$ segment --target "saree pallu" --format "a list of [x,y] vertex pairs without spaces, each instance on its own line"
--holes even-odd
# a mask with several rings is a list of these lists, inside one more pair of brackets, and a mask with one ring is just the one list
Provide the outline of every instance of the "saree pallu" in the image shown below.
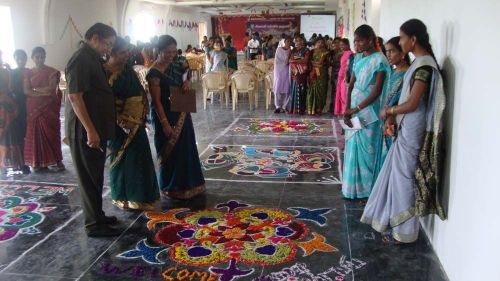
[[314,51],[312,58],[312,62],[319,63],[323,58],[325,59],[324,65],[320,66],[313,66],[312,71],[310,78],[312,76],[309,83],[307,95],[307,113],[311,115],[316,114],[321,114],[326,104],[328,85],[328,69],[326,65],[326,57],[329,53],[326,51],[322,52]]
[[399,104],[406,102],[410,93],[414,73],[420,66],[431,66],[433,71],[427,98],[422,98],[416,110],[410,113],[396,116],[399,127],[398,134],[389,151],[378,178],[362,215],[361,222],[369,224],[380,233],[388,228],[392,228],[392,235],[397,241],[409,243],[418,239],[419,225],[418,217],[434,213],[438,214],[441,219],[445,219],[445,214],[440,202],[440,195],[439,182],[441,158],[440,150],[442,123],[442,118],[445,102],[442,79],[433,58],[429,56],[424,56],[416,59],[405,75]]
[[10,168],[19,169],[24,165],[23,157],[20,144],[13,141],[13,135],[16,128],[12,125],[15,125],[15,120],[18,115],[18,108],[14,100],[6,94],[0,92],[0,169]]
[[[365,198],[369,196],[377,176],[377,171],[375,170],[376,160],[381,148],[382,132],[382,123],[378,116],[380,109],[380,101],[378,98],[353,116],[358,116],[363,126],[361,130],[346,130],[346,141],[344,157],[344,170],[342,190],[344,197],[352,199],[359,198]],[[351,94],[351,102],[350,107],[355,108],[372,93],[377,73],[384,72],[386,77],[382,91],[386,88],[387,78],[390,72],[390,68],[386,58],[379,51],[368,56],[357,55],[354,64],[354,74],[357,79]]]
[[148,110],[147,97],[137,76],[133,69],[127,66],[124,71],[117,77],[115,81],[110,81],[116,98],[116,110],[118,123],[123,120],[135,124],[128,132],[118,126],[116,128],[116,135],[114,140],[110,142],[109,148],[111,149],[109,174],[110,176],[111,196],[114,204],[120,208],[124,208],[146,210],[152,210],[156,208],[159,203],[159,190],[153,160],[145,126],[144,126]]
[[[62,161],[61,140],[61,123],[60,116],[61,102],[62,94],[58,87],[51,96],[27,97],[26,110],[27,108],[27,123],[24,152],[26,166],[27,165],[38,168],[57,164]],[[37,72],[31,71],[28,75],[32,88],[48,87],[50,81],[55,76],[59,82],[60,73],[57,70],[47,67]]]
[[347,93],[347,86],[345,81],[349,64],[349,58],[353,52],[349,50],[344,52],[343,53],[340,59],[340,67],[338,71],[337,81],[336,86],[336,91],[334,109],[334,115],[343,115],[345,111],[346,107]]
[[148,79],[155,78],[160,78],[161,98],[161,102],[168,121],[173,130],[173,134],[169,137],[164,136],[162,125],[153,106],[151,112],[153,124],[155,131],[154,138],[154,142],[159,161],[159,183],[160,189],[163,194],[176,199],[190,199],[204,192],[205,190],[205,182],[198,153],[194,128],[190,113],[171,112],[170,107],[170,99],[169,86],[181,86],[183,81],[178,78],[182,76],[178,69],[172,69],[167,71],[167,73],[162,73],[156,69],[151,69],[148,74]]

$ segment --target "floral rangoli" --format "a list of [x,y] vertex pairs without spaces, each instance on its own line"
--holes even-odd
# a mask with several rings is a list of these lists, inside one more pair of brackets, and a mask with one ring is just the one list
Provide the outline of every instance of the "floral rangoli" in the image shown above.
[[217,152],[207,157],[202,163],[203,170],[209,170],[230,167],[229,172],[236,175],[243,176],[254,176],[262,178],[291,178],[301,172],[319,172],[333,169],[336,157],[333,151],[326,151],[307,153],[299,149],[264,148],[252,147],[242,147],[239,152]]
[[263,135],[312,135],[321,133],[325,130],[314,122],[306,119],[302,120],[287,120],[279,119],[269,120],[255,119],[251,119],[248,126],[244,127],[236,127],[231,131],[236,132],[247,131],[252,134]]
[[51,208],[38,208],[41,206],[36,202],[24,202],[23,198],[16,196],[11,196],[0,198],[0,243],[11,240],[21,233],[24,234],[36,234],[41,232],[35,227],[44,220],[44,215],[39,213],[42,212],[52,210]]
[[[147,224],[148,229],[155,231],[154,242],[160,247],[147,245],[144,240],[139,241],[136,248],[117,255],[123,258],[141,258],[151,264],[161,263],[157,255],[164,250],[168,252],[170,259],[177,264],[186,266],[209,267],[211,273],[219,275],[219,280],[233,280],[253,273],[254,269],[240,269],[237,264],[244,264],[250,266],[271,266],[285,263],[294,260],[300,248],[303,256],[311,255],[317,252],[333,252],[338,250],[329,244],[324,236],[316,232],[311,232],[305,221],[302,220],[285,210],[271,208],[257,207],[232,200],[223,204],[219,204],[213,209],[194,211],[187,209],[174,209],[164,212],[147,212],[146,216],[149,220]],[[319,209],[319,213],[311,218],[317,218],[329,212],[329,209]],[[226,263],[227,267],[218,265]],[[316,211],[307,209],[311,212]]]

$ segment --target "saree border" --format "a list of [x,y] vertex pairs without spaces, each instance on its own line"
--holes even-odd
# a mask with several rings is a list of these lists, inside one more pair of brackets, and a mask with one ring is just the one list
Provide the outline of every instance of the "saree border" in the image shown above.
[[181,112],[179,118],[173,131],[172,137],[165,143],[158,157],[159,157],[159,164],[162,165],[164,164],[171,154],[179,139],[181,133],[183,129],[187,114],[186,112]]

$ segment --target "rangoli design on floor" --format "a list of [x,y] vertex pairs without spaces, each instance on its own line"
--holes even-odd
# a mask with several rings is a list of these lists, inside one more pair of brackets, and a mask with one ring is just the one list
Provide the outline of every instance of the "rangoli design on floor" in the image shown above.
[[0,243],[13,239],[20,234],[24,234],[33,235],[41,232],[35,227],[44,221],[44,217],[43,212],[47,212],[56,208],[53,207],[40,208],[40,204],[35,202],[24,202],[23,198],[15,196],[6,197],[0,198]]
[[205,171],[217,169],[228,168],[230,173],[240,176],[253,176],[268,179],[285,179],[292,178],[299,173],[333,171],[334,167],[337,163],[335,150],[324,150],[312,152],[307,152],[300,148],[289,149],[281,148],[270,148],[248,147],[243,146],[239,151],[235,152],[220,151],[210,155],[204,160],[202,160],[202,166]]
[[[145,240],[138,241],[136,248],[122,253],[116,256],[124,259],[140,258],[150,264],[157,264],[167,262],[160,260],[158,255],[163,251],[167,251],[171,261],[180,265],[200,267],[209,267],[209,272],[219,276],[219,280],[230,281],[252,274],[254,270],[251,266],[270,266],[282,264],[294,260],[300,251],[304,257],[319,252],[333,252],[338,250],[327,242],[325,237],[316,232],[311,232],[305,221],[285,210],[252,206],[238,201],[231,201],[219,204],[215,208],[196,211],[191,211],[187,209],[174,209],[164,212],[147,212],[146,216],[149,220],[147,224],[148,229],[155,231],[154,241],[157,245],[148,245]],[[318,216],[327,213],[330,209],[319,209]],[[243,263],[248,268],[240,268]],[[312,213],[316,210],[307,209]]]
[[305,136],[314,135],[322,133],[325,129],[320,126],[323,124],[319,124],[311,120],[304,119],[302,120],[293,120],[273,119],[269,120],[257,119],[250,119],[248,126],[238,127],[231,130],[236,133],[243,132],[247,132],[254,135],[286,135],[297,136],[295,135]]
[[34,235],[42,233],[38,228],[45,218],[45,213],[55,210],[58,207],[52,206],[46,206],[40,202],[40,199],[46,198],[58,194],[65,196],[69,195],[75,188],[71,186],[62,186],[54,184],[49,184],[31,183],[27,182],[21,183],[9,181],[0,181],[0,243],[10,241],[22,234],[23,235]]
[[35,202],[45,197],[53,196],[57,194],[61,194],[63,196],[67,196],[76,188],[73,186],[63,186],[54,184],[50,185],[45,185],[37,183],[18,183],[6,181],[2,181],[0,184],[0,193],[2,197],[24,194],[26,201]]

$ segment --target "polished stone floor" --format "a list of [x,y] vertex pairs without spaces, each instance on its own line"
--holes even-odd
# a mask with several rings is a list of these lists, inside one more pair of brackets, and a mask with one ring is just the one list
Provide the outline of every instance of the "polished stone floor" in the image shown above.
[[271,109],[266,111],[262,102],[258,110],[249,111],[244,99],[236,111],[221,107],[217,100],[204,111],[199,103],[199,112],[193,115],[199,152],[207,183],[207,194],[190,201],[175,201],[164,199],[160,208],[166,213],[147,214],[120,210],[110,204],[109,189],[105,189],[105,212],[117,216],[124,231],[118,238],[88,238],[84,232],[82,210],[76,178],[67,147],[63,145],[64,159],[67,171],[61,173],[43,172],[5,177],[0,182],[0,280],[261,280],[342,280],[387,281],[448,280],[426,237],[422,232],[416,244],[400,245],[383,239],[381,235],[359,222],[364,202],[343,200],[340,192],[343,142],[338,123],[329,116],[300,118],[283,114],[277,115]]

